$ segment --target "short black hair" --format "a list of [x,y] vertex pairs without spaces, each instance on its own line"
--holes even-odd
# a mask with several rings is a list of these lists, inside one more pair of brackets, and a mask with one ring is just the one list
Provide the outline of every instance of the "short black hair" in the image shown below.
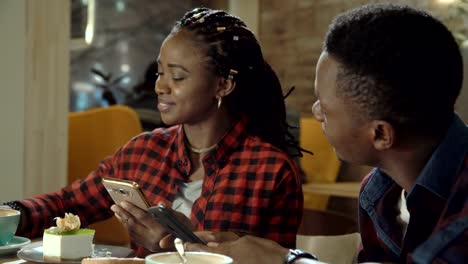
[[427,13],[407,6],[391,4],[371,4],[344,13],[335,18],[326,35],[324,50],[341,64],[337,79],[337,94],[358,107],[367,118],[385,120],[391,123],[400,134],[413,133],[419,134],[423,132],[432,135],[440,135],[445,132],[453,117],[454,105],[461,89],[463,77],[463,64],[458,45],[449,30],[439,21]]

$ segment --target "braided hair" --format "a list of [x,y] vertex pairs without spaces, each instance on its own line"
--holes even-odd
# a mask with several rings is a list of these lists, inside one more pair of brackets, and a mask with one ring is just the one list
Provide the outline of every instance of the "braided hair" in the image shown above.
[[269,64],[264,60],[261,48],[253,32],[249,30],[244,22],[239,18],[231,15],[221,10],[214,10],[206,8],[195,8],[184,15],[175,25],[171,33],[175,33],[182,29],[194,33],[196,37],[195,42],[207,48],[208,64],[218,76],[234,79],[236,87],[231,94],[227,95],[223,101],[231,115],[244,115],[248,117],[247,130],[250,134],[254,135],[288,153],[293,156],[302,156],[301,151],[306,151],[299,147],[298,142],[289,131],[290,127],[286,120],[286,110],[281,85],[276,74]]

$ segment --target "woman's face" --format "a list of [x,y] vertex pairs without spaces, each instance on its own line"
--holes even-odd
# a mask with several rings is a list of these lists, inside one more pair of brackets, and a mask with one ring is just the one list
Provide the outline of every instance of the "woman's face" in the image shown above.
[[216,96],[218,85],[220,78],[213,73],[207,63],[208,59],[205,51],[201,48],[195,45],[193,41],[194,34],[185,30],[181,30],[170,35],[166,38],[161,46],[158,61],[158,77],[155,84],[155,90],[158,96],[158,110],[160,111],[163,122],[168,125],[181,124],[196,124],[213,116],[217,111],[216,100]]

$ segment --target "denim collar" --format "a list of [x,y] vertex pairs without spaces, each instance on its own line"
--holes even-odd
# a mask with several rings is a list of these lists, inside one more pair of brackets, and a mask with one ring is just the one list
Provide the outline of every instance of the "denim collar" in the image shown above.
[[[418,177],[416,181],[416,185],[421,186],[425,188],[443,199],[448,199],[451,189],[457,177],[457,173],[462,165],[468,149],[468,128],[458,115],[454,114],[453,120],[444,138],[436,149]],[[362,192],[360,199],[361,205],[365,208],[374,204],[395,182],[378,168],[377,168]],[[407,203],[410,203],[412,190],[416,189],[414,187],[407,197]]]
[[[457,173],[463,164],[468,148],[468,128],[462,120],[455,114],[451,125],[449,128],[445,137],[434,152],[426,165],[416,180],[416,184],[423,187],[442,198],[447,200],[450,194],[450,191],[457,178]],[[414,189],[414,187],[408,195],[407,203],[410,203],[411,195]]]

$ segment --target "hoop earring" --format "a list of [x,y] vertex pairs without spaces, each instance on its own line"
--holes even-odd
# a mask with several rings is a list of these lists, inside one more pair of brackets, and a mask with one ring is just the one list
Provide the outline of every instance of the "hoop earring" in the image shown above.
[[218,99],[217,108],[220,109],[222,103],[222,99],[221,95]]

